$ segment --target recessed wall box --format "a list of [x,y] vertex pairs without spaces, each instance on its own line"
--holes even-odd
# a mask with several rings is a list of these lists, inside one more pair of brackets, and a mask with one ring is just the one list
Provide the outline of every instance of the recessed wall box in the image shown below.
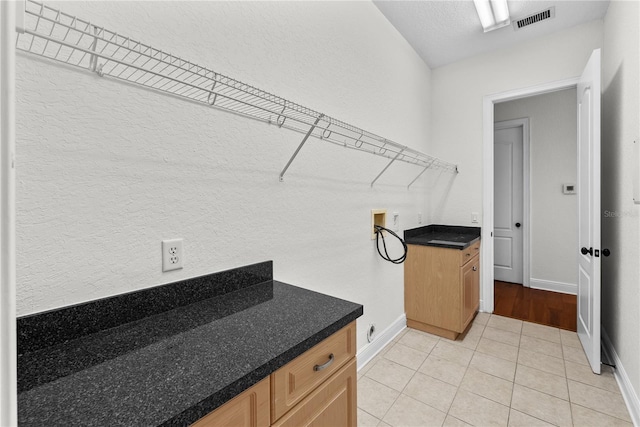
[[563,187],[563,193],[566,194],[576,194],[576,188],[575,184],[569,183],[565,183],[567,184],[563,184],[562,189]]
[[371,238],[372,240],[376,239],[376,234],[374,226],[376,225],[386,227],[386,209],[371,209],[371,231],[372,233]]

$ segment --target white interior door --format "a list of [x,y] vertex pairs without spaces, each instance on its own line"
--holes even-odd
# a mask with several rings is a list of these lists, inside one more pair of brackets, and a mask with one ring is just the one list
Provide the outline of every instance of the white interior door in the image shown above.
[[502,124],[496,123],[494,134],[494,280],[523,284],[523,230],[522,226],[523,210],[523,130],[522,126],[504,128]]
[[601,64],[600,49],[596,49],[592,54],[580,79],[577,88],[578,134],[578,202],[579,252],[577,310],[577,332],[592,369],[594,373],[600,373],[601,365],[600,343],[601,291],[601,268],[600,247],[601,243],[600,214],[600,140]]

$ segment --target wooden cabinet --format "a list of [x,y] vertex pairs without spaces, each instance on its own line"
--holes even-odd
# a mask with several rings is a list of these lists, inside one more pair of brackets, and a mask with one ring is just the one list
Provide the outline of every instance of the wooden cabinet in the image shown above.
[[355,357],[349,363],[338,371],[280,419],[273,426],[282,427],[324,426],[329,427],[357,427],[356,385],[357,375]]
[[272,398],[271,415],[271,421],[274,422],[296,405],[313,390],[325,381],[342,366],[355,357],[355,323],[352,323],[329,337],[284,366],[271,375],[271,394]]
[[268,377],[246,390],[225,404],[194,423],[191,427],[230,427],[247,426],[256,427],[269,426],[270,416],[270,382],[269,377]]
[[193,427],[224,426],[300,426],[355,427],[357,422],[356,383],[357,378],[355,353],[356,349],[356,330],[354,321],[282,367],[263,380],[195,423]]
[[461,277],[462,287],[462,297],[463,301],[462,308],[462,316],[461,318],[463,330],[473,319],[479,307],[479,256],[477,255],[473,258],[471,258],[462,268]]
[[473,318],[479,306],[479,257],[480,241],[463,250],[416,245],[408,245],[407,259],[404,264],[405,282],[405,309],[407,317],[407,326],[451,339],[456,339],[458,335],[464,331]]

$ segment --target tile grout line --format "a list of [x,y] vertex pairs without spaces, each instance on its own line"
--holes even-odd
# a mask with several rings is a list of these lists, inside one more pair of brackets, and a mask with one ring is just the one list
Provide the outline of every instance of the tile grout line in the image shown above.
[[[626,422],[629,422],[617,416],[602,412],[594,408],[587,407],[579,404],[572,401],[568,381],[573,381],[602,391],[617,394],[616,392],[607,389],[596,385],[590,384],[579,379],[575,379],[569,378],[567,371],[567,362],[573,363],[577,365],[588,366],[566,359],[565,354],[565,347],[578,348],[573,346],[565,345],[562,341],[562,333],[561,336],[561,342],[560,344],[562,355],[565,385],[567,389],[567,402],[569,406],[572,425],[574,425],[572,404],[573,405],[579,406],[600,414],[607,416]],[[519,384],[522,387],[553,397],[565,400],[549,393]],[[560,377],[561,376],[541,370],[534,367],[527,367],[536,370]],[[576,333],[573,330],[568,332]],[[546,355],[549,356],[554,357],[556,356]],[[544,341],[553,342],[546,340]]]
[[[364,412],[383,423],[386,416],[402,395],[431,408],[445,414],[445,418],[450,417],[464,421],[460,418],[456,417],[450,412],[453,405],[461,390],[468,391],[462,388],[462,382],[470,370],[472,361],[476,354],[492,357],[508,362],[510,360],[477,350],[483,338],[490,339],[483,336],[489,324],[492,314],[485,324],[479,324],[478,333],[473,335],[471,340],[465,345],[461,343],[452,344],[448,341],[430,334],[428,336],[435,339],[434,345],[430,348],[428,352],[400,343],[400,337],[396,340],[389,343],[385,351],[383,351],[378,361],[384,359],[389,362],[413,371],[400,391],[394,389],[368,376],[368,371],[364,376],[373,381],[399,393],[393,401],[388,410],[379,418],[371,414],[367,411],[361,408]],[[477,394],[471,390],[467,390],[473,395],[482,397],[508,408],[507,421],[507,426],[511,418],[511,410],[518,411],[512,407],[515,391],[515,385],[568,403],[570,412],[571,424],[574,425],[574,417],[572,405],[587,409],[623,422],[628,423],[628,421],[616,415],[602,412],[595,409],[574,403],[569,392],[569,378],[567,374],[567,366],[568,362],[580,364],[566,359],[565,349],[560,331],[560,343],[550,340],[533,336],[523,333],[525,323],[522,321],[518,338],[518,345],[514,346],[509,343],[496,342],[516,348],[515,369],[514,376],[511,381],[512,387],[509,404],[505,405],[493,399]],[[460,348],[463,348],[471,352],[471,358],[465,366],[457,365],[464,369],[460,383],[456,386],[453,398],[445,412],[433,406],[405,393],[408,386],[420,371],[423,364],[433,355],[439,359],[441,358],[434,355],[434,351],[440,343],[455,345]],[[564,382],[567,392],[567,400],[557,396],[541,390],[517,383],[516,379],[520,367],[524,367],[556,377],[562,377],[556,373],[546,371],[520,363],[519,358],[522,348],[522,340],[523,336],[541,340],[548,343],[559,344],[561,357],[535,351],[528,349],[527,351],[556,359],[562,359]],[[426,355],[421,364],[415,369],[390,359],[385,356],[396,344],[398,344]],[[574,381],[582,385],[613,394],[620,394],[613,391],[609,390],[598,385],[593,385],[579,379]],[[451,384],[438,378],[432,376],[427,373],[422,374],[449,385]],[[505,378],[485,372],[484,374],[500,379],[505,380]],[[524,414],[533,418],[545,422],[549,422],[534,416],[530,415],[525,412]],[[496,328],[502,331],[510,332],[515,334],[514,330],[507,330]],[[455,363],[445,357],[443,360],[455,364]]]
[[[379,359],[374,362],[373,358],[369,363],[374,363],[367,371],[363,376],[365,376],[370,380],[374,382],[390,389],[394,391],[398,391],[380,382],[375,379],[368,376],[367,375],[372,368],[381,360]],[[378,424],[381,422],[384,422],[383,419],[391,408],[396,402],[401,393],[400,393],[393,402],[390,406],[388,410],[383,414],[381,418],[379,418],[361,408],[359,408],[371,415],[379,421]],[[391,345],[395,345],[396,341],[391,341],[382,349],[376,357],[380,356],[381,359],[385,359],[384,354],[386,354],[390,348],[386,348]]]
[[612,415],[598,411],[593,408],[590,408],[586,406],[578,404],[579,403],[573,403],[573,405],[578,406],[585,409],[610,417],[628,424],[630,427],[633,426],[633,423],[614,415]]
[[[564,355],[564,350],[562,344],[562,340],[561,335],[557,327],[560,340],[560,343],[555,343],[555,342],[543,339],[544,338],[533,337],[547,342],[551,342],[555,344],[559,344],[561,352],[562,358],[565,384],[567,388],[567,394],[568,400],[570,397],[568,386],[568,381],[566,373],[566,369]],[[520,386],[537,392],[557,399],[564,400],[555,396],[540,390],[533,389],[524,385],[518,384]],[[574,425],[573,421],[573,417],[570,400],[568,401],[569,407],[569,414],[571,418],[571,426]],[[547,423],[551,424],[558,425],[531,415],[526,414]],[[531,350],[532,352],[537,353],[543,354],[550,357],[556,357],[545,353],[537,352]],[[533,367],[528,367],[531,369],[538,370],[542,372],[546,372]],[[515,377],[514,379],[514,390],[515,388]],[[554,375],[556,374],[549,373],[548,374]],[[519,349],[520,352],[520,346]]]
[[[396,398],[390,406],[388,410],[384,413],[382,419],[381,417],[380,421],[384,422],[384,418],[393,407],[398,400],[404,393],[403,393],[407,386],[411,381],[418,371],[419,370],[414,370],[414,372]],[[427,354],[427,358],[425,358],[425,362],[429,356],[440,340],[440,338],[439,337],[436,341],[436,343],[432,348]],[[388,359],[386,359],[393,363],[395,363],[401,366],[405,366],[395,362]],[[385,386],[390,388],[389,386],[385,385]],[[430,405],[426,405],[430,407],[432,407]],[[413,369],[408,367],[407,367],[409,369]],[[445,420],[446,418],[446,413],[445,415]],[[371,379],[375,381],[374,379],[370,378]],[[382,357],[384,358],[384,354]],[[438,408],[433,408],[436,409]]]
[[567,376],[565,353],[564,346],[561,344],[562,357],[563,361],[563,365],[567,390],[568,399],[570,416],[571,418],[571,425],[573,426],[575,425],[574,421],[571,394],[569,386],[569,380]]
[[360,407],[358,407],[356,408],[366,413],[374,418],[379,421],[383,421],[381,420],[377,417],[364,409]]
[[[460,382],[456,389],[456,393],[455,393],[450,405],[449,406],[446,413],[445,419],[446,421],[446,416],[449,416],[452,405],[458,395],[458,393],[461,389],[462,382],[464,379],[469,368],[471,361],[472,360],[470,360],[465,369],[465,371]],[[451,414],[451,416],[457,419],[461,419],[455,416]],[[468,424],[471,424],[466,421],[462,420],[464,422]]]
[[[557,399],[564,400],[555,396],[540,390],[535,389],[522,384],[517,383],[516,380],[519,366],[526,366],[530,369],[532,369],[552,375],[556,375],[551,373],[540,370],[536,368],[532,367],[516,362],[516,374],[514,377],[514,384],[513,391],[515,391],[516,384],[519,386]],[[564,362],[564,354],[562,351],[562,344],[536,337],[532,337],[528,335],[521,332],[521,339],[523,335],[542,340],[546,342],[550,342],[555,344],[559,344],[561,348],[564,373],[565,384],[567,380],[566,374],[566,370]],[[546,423],[552,424],[557,426],[559,424],[553,423],[548,421],[532,415],[525,412],[522,412],[526,415],[539,420]],[[545,353],[537,352],[533,350],[527,350],[529,351],[551,357],[556,357]],[[518,349],[518,361],[521,347],[519,344]],[[566,401],[569,403],[570,416],[572,417],[570,402]],[[567,396],[569,397],[568,383],[567,386]],[[571,420],[571,424],[573,427],[573,417]],[[524,328],[524,320],[523,322],[523,330]],[[512,394],[512,401],[513,399],[513,393]]]
[[[446,412],[445,421],[447,416],[451,415],[452,418],[461,419],[449,413],[457,396],[459,391],[461,390],[461,386],[468,371],[472,360],[475,354],[476,350],[474,348],[471,358],[466,366],[465,371],[460,382],[461,383],[456,386],[456,392]],[[488,323],[489,319],[487,319],[487,323],[484,324],[480,335],[482,337]],[[466,421],[461,420],[467,424],[471,424]],[[476,347],[477,349],[477,344]]]
[[[406,388],[411,381],[419,371],[420,368],[426,361],[438,344],[443,338],[438,337],[436,342],[427,355],[427,357],[422,363],[420,367],[415,371],[413,376],[409,380],[403,389],[403,390],[399,395],[403,395]],[[445,415],[442,424],[445,422],[448,415],[449,409],[451,405],[450,403],[449,407],[446,412],[440,410],[426,403],[412,397],[408,395],[404,395],[434,409],[444,413]],[[446,382],[433,377],[427,374],[423,374],[425,375],[442,382],[448,384]],[[457,395],[457,388],[456,393]],[[455,394],[454,397],[455,400]]]
[[509,404],[509,410],[507,420],[507,426],[509,425],[512,409],[513,400],[513,396],[515,391],[516,380],[518,372],[518,369],[519,363],[518,363],[520,351],[520,345],[519,346],[518,344],[517,350],[515,366],[515,370],[513,379],[511,396]]

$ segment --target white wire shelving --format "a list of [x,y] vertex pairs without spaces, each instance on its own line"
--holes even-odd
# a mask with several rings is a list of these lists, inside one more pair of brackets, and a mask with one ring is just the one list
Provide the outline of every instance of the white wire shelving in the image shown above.
[[371,187],[385,171],[396,161],[412,164],[422,168],[419,174],[408,186],[414,183],[427,169],[432,168],[457,173],[457,166],[382,137],[352,125],[221,74],[204,67],[63,12],[33,0],[25,0],[24,32],[19,31],[16,49],[94,72],[100,76],[114,78],[200,103],[213,108],[227,111],[304,134],[304,138],[280,173],[280,181],[307,140],[312,137],[347,148],[370,153],[391,160],[372,182]]

